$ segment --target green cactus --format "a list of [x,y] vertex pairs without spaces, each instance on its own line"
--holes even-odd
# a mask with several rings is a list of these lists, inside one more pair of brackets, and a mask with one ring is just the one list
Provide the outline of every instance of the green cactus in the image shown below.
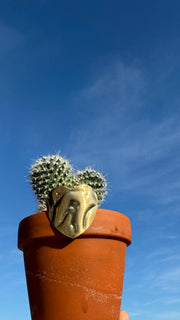
[[44,156],[36,160],[34,164],[31,166],[31,170],[29,176],[32,187],[37,197],[40,210],[46,210],[46,202],[49,195],[52,190],[58,186],[63,186],[71,189],[78,185],[82,184],[86,184],[92,187],[96,193],[99,201],[103,201],[105,194],[107,194],[106,188],[107,184],[105,178],[98,172],[92,169],[87,168],[83,171],[78,171],[77,174],[73,174],[72,171],[73,169],[69,162],[58,154],[56,155],[52,155]]
[[84,183],[92,187],[96,193],[99,201],[103,201],[106,194],[107,194],[106,187],[107,187],[107,183],[105,179],[102,174],[90,168],[87,168],[83,171],[78,171],[77,174],[78,179],[79,183],[80,184]]
[[30,179],[30,183],[38,199],[39,208],[42,210],[46,210],[46,201],[49,194],[54,188],[58,186],[62,186],[72,188],[77,184],[77,178],[72,173],[72,167],[67,160],[62,157],[58,155],[50,155],[48,156],[44,156],[41,158],[37,159],[35,163],[31,167],[31,171],[29,175]]

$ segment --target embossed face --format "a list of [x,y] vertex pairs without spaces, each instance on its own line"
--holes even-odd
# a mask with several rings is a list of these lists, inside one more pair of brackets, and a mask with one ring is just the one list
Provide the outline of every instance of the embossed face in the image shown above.
[[97,196],[93,189],[89,186],[84,184],[76,187],[72,190],[66,188],[60,187],[55,188],[52,195],[53,205],[48,202],[47,206],[48,208],[48,213],[49,217],[56,229],[65,235],[71,238],[75,238],[86,230],[90,225],[93,221],[97,210],[98,202]]

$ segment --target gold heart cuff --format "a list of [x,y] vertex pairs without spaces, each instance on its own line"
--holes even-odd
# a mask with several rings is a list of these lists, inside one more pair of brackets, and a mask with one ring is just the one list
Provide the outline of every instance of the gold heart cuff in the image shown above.
[[51,192],[47,201],[47,213],[51,221],[56,229],[63,234],[71,238],[75,238],[81,234],[90,226],[93,221],[95,217],[98,205],[98,201],[97,196],[94,190],[88,185],[83,184],[71,189],[61,186],[57,187]]

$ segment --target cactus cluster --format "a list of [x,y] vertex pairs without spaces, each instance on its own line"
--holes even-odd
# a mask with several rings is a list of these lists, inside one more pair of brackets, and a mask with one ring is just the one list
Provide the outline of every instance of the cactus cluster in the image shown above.
[[98,172],[90,168],[87,168],[83,171],[79,171],[77,172],[77,176],[79,184],[86,184],[93,188],[97,195],[99,201],[103,201],[104,199],[105,194],[107,194],[106,187],[107,187],[107,183],[101,173]]
[[78,171],[77,174],[73,174],[73,169],[69,162],[69,161],[57,154],[58,155],[52,155],[44,156],[38,159],[32,164],[30,174],[29,172],[30,183],[37,197],[40,210],[46,210],[46,202],[49,195],[52,190],[58,186],[63,186],[68,188],[72,188],[81,184],[86,184],[92,187],[96,193],[99,201],[102,202],[106,193],[107,193],[106,188],[107,184],[105,178],[98,172],[87,167],[84,171]]

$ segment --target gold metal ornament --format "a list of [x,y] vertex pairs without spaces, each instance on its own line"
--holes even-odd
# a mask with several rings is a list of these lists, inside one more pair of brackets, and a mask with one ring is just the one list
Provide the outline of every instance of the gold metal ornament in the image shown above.
[[47,213],[51,221],[57,230],[63,234],[71,238],[75,238],[85,231],[89,227],[93,221],[95,217],[98,205],[98,199],[96,194],[94,190],[88,185],[83,184],[71,189],[59,186],[55,188],[51,193],[47,201]]

